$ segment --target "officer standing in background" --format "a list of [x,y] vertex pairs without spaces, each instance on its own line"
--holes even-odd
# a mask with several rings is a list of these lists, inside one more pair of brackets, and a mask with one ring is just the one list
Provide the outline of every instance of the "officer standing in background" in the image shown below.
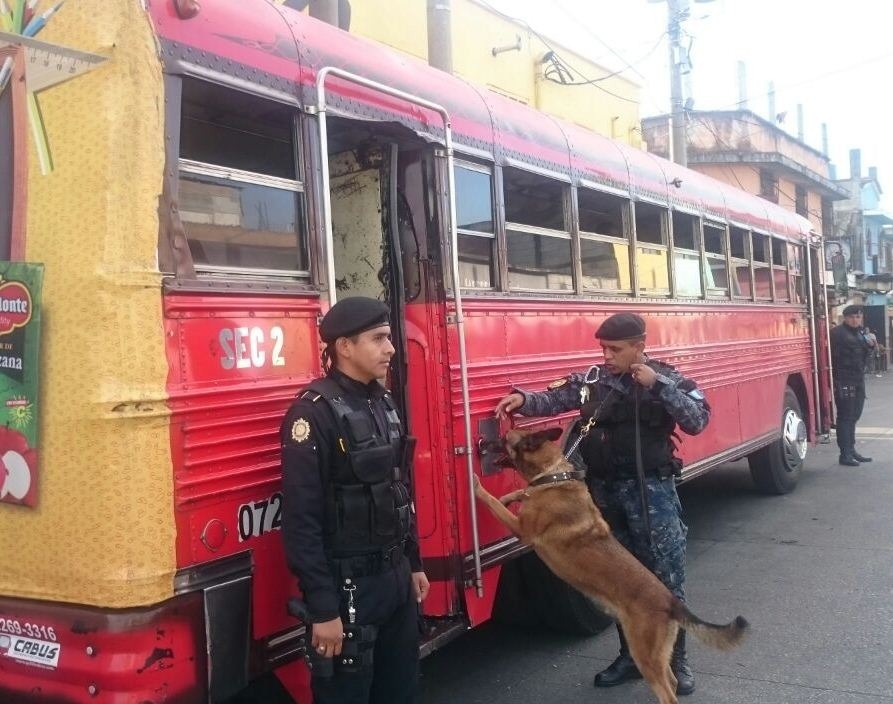
[[865,384],[864,377],[867,360],[873,352],[872,346],[863,331],[863,307],[858,305],[848,305],[843,312],[844,322],[830,330],[830,337],[834,384],[834,398],[837,409],[836,426],[837,441],[840,451],[839,464],[846,466],[857,466],[865,462],[871,462],[871,458],[859,454],[855,449],[855,426],[862,413],[865,400]]
[[[545,392],[515,391],[500,401],[495,412],[502,417],[516,411],[526,416],[549,416],[580,408],[582,423],[594,417],[596,422],[580,445],[580,454],[587,467],[587,485],[616,538],[664,583],[675,596],[684,601],[685,552],[687,528],[681,518],[681,508],[673,477],[681,472],[681,460],[675,457],[673,434],[677,425],[690,436],[701,432],[708,424],[710,408],[695,383],[679,374],[673,367],[648,358],[645,352],[645,322],[639,315],[624,313],[610,316],[595,333],[606,357],[604,365],[554,381]],[[594,676],[595,687],[609,687],[642,677],[631,657],[619,623],[620,655],[608,668]],[[670,665],[678,681],[676,694],[687,695],[695,690],[694,676],[686,658],[685,631],[680,629]]]
[[[407,474],[411,447],[390,394],[382,385],[393,355],[387,306],[374,298],[354,297],[338,301],[321,320],[320,335],[326,346],[322,357],[327,376],[312,381],[298,396],[284,418],[281,428],[283,483],[283,536],[288,566],[300,581],[307,621],[312,623],[312,646],[315,655],[311,683],[315,704],[409,704],[418,698],[419,606],[430,586],[422,568]],[[334,658],[334,675],[327,666],[321,658]]]

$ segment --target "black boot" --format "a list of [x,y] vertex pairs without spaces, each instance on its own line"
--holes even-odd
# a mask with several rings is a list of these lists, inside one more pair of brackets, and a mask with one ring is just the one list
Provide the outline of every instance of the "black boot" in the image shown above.
[[687,660],[685,641],[686,641],[686,632],[680,628],[674,647],[671,662],[671,668],[677,679],[677,685],[676,694],[683,696],[691,694],[695,689],[695,679]]
[[857,467],[861,465],[856,459],[852,451],[842,452],[839,458],[839,464],[844,466]]
[[864,456],[853,450],[851,454],[852,454],[853,459],[860,463],[867,463],[872,462],[872,458]]
[[612,687],[625,682],[643,678],[630,654],[622,628],[617,623],[617,628],[620,641],[620,654],[610,666],[595,675],[594,686],[599,687]]

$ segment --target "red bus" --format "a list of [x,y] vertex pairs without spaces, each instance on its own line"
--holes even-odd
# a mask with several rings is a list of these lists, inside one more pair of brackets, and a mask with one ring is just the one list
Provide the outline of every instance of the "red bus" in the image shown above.
[[[88,310],[107,347],[137,328],[142,338],[125,349],[160,352],[159,364],[144,371],[138,356],[118,355],[95,377],[103,404],[84,406],[94,443],[71,442],[83,426],[46,421],[42,511],[0,512],[1,532],[19,535],[30,566],[80,556],[69,577],[12,566],[12,556],[0,557],[0,692],[7,701],[217,702],[273,671],[301,703],[308,701],[302,624],[286,615],[285,603],[297,586],[285,567],[279,529],[279,420],[298,389],[320,373],[317,321],[335,298],[357,294],[379,297],[392,307],[397,355],[389,381],[418,446],[412,473],[423,559],[433,588],[424,606],[429,628],[425,653],[491,617],[500,594],[539,586],[550,577],[509,569],[521,546],[469,498],[474,473],[497,495],[518,487],[519,480],[478,452],[479,442],[498,434],[492,408],[513,384],[534,389],[601,360],[591,333],[611,313],[635,310],[648,320],[649,352],[698,381],[714,411],[708,431],[682,440],[683,480],[746,456],[758,488],[775,494],[794,489],[810,442],[829,429],[829,412],[820,239],[802,217],[704,176],[532,109],[266,0],[218,0],[206,2],[87,0],[56,15],[50,38],[92,52],[115,44],[108,66],[70,82],[67,108],[49,99],[44,107],[57,175],[30,174],[26,248],[56,241],[59,202],[91,204],[78,226],[102,246],[43,250],[48,281],[78,282],[78,310]],[[98,468],[87,492],[61,496],[65,462],[88,463]],[[113,499],[129,507],[130,518],[104,531],[89,517]],[[47,318],[66,319],[67,291],[48,287]],[[59,515],[67,515],[67,530],[90,536],[89,550],[58,537]],[[562,625],[585,628],[586,619],[575,612]],[[126,392],[103,384],[109,378],[132,383]],[[50,640],[58,646],[51,658],[36,654]],[[97,180],[113,197],[93,198]],[[48,370],[47,388],[63,381]],[[159,440],[167,453],[145,451]],[[36,648],[32,658],[11,651]]]

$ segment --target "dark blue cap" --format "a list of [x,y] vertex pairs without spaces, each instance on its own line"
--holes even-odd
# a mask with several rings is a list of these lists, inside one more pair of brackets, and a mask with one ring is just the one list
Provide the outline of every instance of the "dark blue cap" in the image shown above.
[[606,341],[619,341],[642,337],[645,335],[645,323],[642,317],[636,314],[630,313],[619,313],[611,316],[604,321],[595,333],[595,338]]
[[387,305],[380,301],[367,297],[358,296],[340,299],[324,316],[320,325],[320,334],[324,342],[331,344],[340,337],[349,337],[380,326],[389,324],[390,311]]

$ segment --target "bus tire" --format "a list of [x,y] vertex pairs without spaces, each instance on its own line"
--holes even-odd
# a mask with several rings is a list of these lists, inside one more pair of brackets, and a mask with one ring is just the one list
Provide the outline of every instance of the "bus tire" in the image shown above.
[[803,420],[801,407],[795,392],[789,387],[785,387],[781,423],[781,437],[769,445],[750,454],[748,458],[751,475],[756,487],[761,493],[778,495],[788,493],[796,487],[804,464],[807,446],[806,426]]
[[572,635],[591,636],[600,632],[613,622],[596,603],[554,575],[551,571],[534,552],[529,552],[503,566],[493,614],[495,621],[525,627],[544,626],[558,632]]

